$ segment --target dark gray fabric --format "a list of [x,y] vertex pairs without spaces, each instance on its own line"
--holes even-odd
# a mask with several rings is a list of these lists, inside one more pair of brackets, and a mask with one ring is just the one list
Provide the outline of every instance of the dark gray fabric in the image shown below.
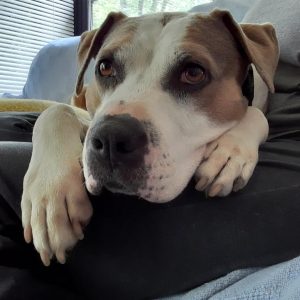
[[[22,190],[23,177],[28,166],[31,154],[32,144],[29,142],[0,142],[0,299],[5,300],[50,299],[82,299],[79,294],[76,288],[71,288],[66,278],[70,277],[66,269],[56,263],[49,268],[43,267],[37,254],[32,245],[28,245],[24,242],[20,217],[20,197]],[[16,127],[12,127],[10,131],[10,136],[13,141],[19,137],[19,132]],[[0,136],[3,137],[2,132],[6,137],[8,126],[3,132],[1,125],[3,125],[0,118]],[[23,119],[25,122],[34,120],[34,115],[26,115]],[[9,123],[13,124],[15,120],[13,115],[9,114],[12,118]],[[17,114],[18,122],[21,122],[21,114]],[[16,128],[16,135],[12,136],[13,128]],[[5,121],[9,120],[7,115]]]
[[[87,229],[84,241],[80,242],[70,256],[66,266],[59,266],[55,264],[49,269],[43,268],[33,247],[24,244],[19,216],[20,212],[19,205],[22,188],[22,176],[27,167],[31,151],[31,143],[1,143],[0,148],[0,236],[0,290],[6,291],[4,296],[0,294],[0,299],[21,299],[18,290],[23,289],[24,299],[52,298],[57,296],[75,300],[76,295],[86,299],[141,299],[163,296],[189,289],[239,268],[262,266],[273,264],[300,255],[300,200],[300,141],[275,139],[261,146],[260,161],[254,175],[245,189],[224,199],[206,199],[204,194],[194,191],[193,181],[177,199],[165,205],[154,205],[133,197],[112,194],[106,191],[99,197],[92,198],[95,213],[91,222]],[[20,278],[11,285],[11,280],[16,277]]]
[[37,113],[32,113],[10,112],[0,112],[0,141],[16,141],[20,142],[24,141],[31,142],[31,132],[36,119],[38,115]]
[[269,111],[267,115],[270,127],[270,131],[269,140],[280,137],[288,139],[299,140],[300,138],[300,68],[286,63],[280,62],[275,78],[276,93],[269,96]]
[[[53,265],[50,269],[42,267],[37,254],[31,245],[27,245],[23,242],[19,205],[22,189],[22,177],[27,167],[31,153],[31,143],[0,142],[0,299],[52,299],[56,297],[94,299],[140,299],[158,297],[181,292],[240,268],[266,266],[292,258],[300,254],[300,200],[300,135],[297,129],[294,138],[290,138],[290,131],[280,133],[283,138],[273,138],[262,146],[260,152],[260,161],[251,180],[245,189],[224,199],[206,199],[204,194],[194,191],[193,181],[177,199],[165,205],[154,205],[133,197],[112,194],[106,191],[99,197],[91,198],[95,212],[85,235],[85,240],[79,243],[70,256],[66,266]],[[296,123],[291,131],[298,127]]]
[[[159,297],[184,291],[240,268],[268,266],[300,255],[300,125],[299,70],[287,65],[282,65],[276,77],[276,94],[270,97],[270,111],[268,115],[271,127],[269,140],[261,146],[259,163],[248,185],[241,191],[225,198],[207,199],[204,194],[194,190],[192,181],[179,197],[167,204],[161,205],[150,204],[135,197],[113,194],[106,191],[99,197],[91,198],[94,208],[94,215],[85,235],[84,241],[80,242],[69,257],[67,265],[63,266],[54,265],[49,269],[43,268],[36,253],[31,245],[27,245],[23,242],[19,206],[22,189],[22,177],[28,164],[31,151],[30,134],[35,116],[29,114],[24,116],[12,114],[0,115],[0,137],[4,135],[6,139],[15,140],[20,136],[20,127],[30,132],[23,136],[23,143],[0,143],[0,299],[52,299],[58,296],[67,299],[74,299],[78,297],[82,299],[139,299]],[[29,118],[31,125],[26,127],[19,124],[27,124]]]
[[20,216],[20,199],[16,198],[16,195],[20,195],[22,187],[23,177],[28,167],[29,161],[31,156],[32,144],[29,142],[0,142],[0,159],[1,163],[0,168],[0,194],[6,199],[12,199],[8,203],[13,211],[17,213],[18,216]]

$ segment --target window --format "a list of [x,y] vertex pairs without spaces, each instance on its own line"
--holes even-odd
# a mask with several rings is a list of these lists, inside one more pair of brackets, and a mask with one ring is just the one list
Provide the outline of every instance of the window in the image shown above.
[[153,0],[92,0],[92,27],[95,28],[99,27],[104,20],[108,13],[112,11],[120,11],[124,12],[127,16],[136,16],[144,14],[151,13],[167,11],[187,11],[193,7],[202,4],[212,2],[212,0]]
[[52,40],[69,36],[73,36],[74,31],[73,0],[0,0],[0,94],[6,92],[17,95],[21,92],[27,77],[28,71],[32,60],[39,50],[45,45]]

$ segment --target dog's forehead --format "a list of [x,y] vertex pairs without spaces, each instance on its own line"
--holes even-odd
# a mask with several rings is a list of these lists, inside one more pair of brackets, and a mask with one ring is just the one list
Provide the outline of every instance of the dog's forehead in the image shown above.
[[167,43],[165,41],[173,42],[178,41],[180,36],[182,36],[189,20],[185,17],[189,15],[186,13],[157,13],[153,14],[137,17],[131,17],[123,19],[114,29],[105,41],[102,48],[102,52],[119,50],[123,50],[127,47],[132,49],[133,47],[137,53],[147,53],[147,51],[151,51],[159,45]]
[[[159,53],[160,57],[167,57],[172,58],[174,53],[178,50],[183,52],[187,51],[192,53],[201,52],[212,62],[220,66],[225,63],[230,64],[234,62],[237,58],[238,52],[235,40],[230,32],[224,25],[221,20],[214,16],[196,13],[155,13],[157,14],[126,18],[120,22],[106,40],[102,48],[101,52],[117,52],[122,52],[120,56],[134,56],[136,60],[143,60],[147,57],[151,59],[155,54]],[[226,57],[225,61],[222,59]]]
[[155,48],[159,45],[164,44],[168,41],[170,43],[178,42],[183,35],[185,31],[186,26],[190,21],[187,13],[161,13],[142,17],[138,25],[136,33],[135,40],[151,48]]

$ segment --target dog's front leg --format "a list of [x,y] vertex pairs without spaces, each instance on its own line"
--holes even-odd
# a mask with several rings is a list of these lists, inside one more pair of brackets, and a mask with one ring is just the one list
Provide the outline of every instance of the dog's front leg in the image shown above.
[[260,144],[267,138],[268,132],[268,123],[263,113],[258,109],[254,107],[248,107],[246,114],[239,124],[214,141],[207,145],[206,151],[204,155],[204,159],[198,168],[195,174],[197,182],[196,189],[201,191],[206,190],[210,197],[217,196],[226,196],[232,191],[238,191],[246,185],[252,174],[258,160],[258,149]]
[[254,84],[254,95],[253,104],[257,107],[248,107],[245,116],[237,125],[209,144],[207,146],[203,160],[197,169],[195,175],[197,182],[196,189],[202,191],[206,190],[209,196],[226,196],[232,191],[237,191],[241,189],[246,185],[250,178],[258,161],[258,153],[259,145],[265,141],[268,135],[269,129],[268,121],[262,111],[266,109],[268,90],[267,86],[253,66]]
[[49,265],[54,254],[59,262],[65,263],[65,252],[73,247],[79,239],[83,239],[83,228],[88,222],[92,214],[92,207],[85,189],[81,166],[82,140],[87,128],[88,118],[83,112],[79,118],[71,107],[63,104],[59,104],[49,108],[40,115],[34,127],[33,134],[33,152],[28,170],[24,178],[23,191],[21,206],[25,240],[29,242],[33,241],[35,247],[39,253],[44,264]]

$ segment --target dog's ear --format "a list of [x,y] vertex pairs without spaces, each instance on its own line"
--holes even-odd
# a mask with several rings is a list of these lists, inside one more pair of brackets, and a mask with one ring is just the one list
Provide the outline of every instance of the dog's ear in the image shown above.
[[97,31],[97,29],[94,29],[94,30],[83,32],[80,38],[80,42],[78,46],[77,52],[77,56],[78,62],[79,67],[82,67],[87,53],[91,45],[93,39]]
[[222,20],[224,24],[235,38],[239,42],[248,58],[250,63],[253,63],[257,71],[268,87],[270,92],[274,93],[274,87],[273,80],[279,57],[279,49],[274,27],[270,23],[258,24],[240,24],[236,23],[231,15],[228,11],[214,10],[211,15]]
[[75,94],[72,101],[77,106],[82,107],[86,107],[84,93],[85,95],[85,88],[83,87],[84,77],[85,72],[92,58],[95,58],[105,39],[115,26],[118,22],[127,17],[122,13],[117,13],[111,12],[103,23],[99,29],[85,32],[81,36],[81,37],[77,52],[78,56],[79,71],[75,88]]

